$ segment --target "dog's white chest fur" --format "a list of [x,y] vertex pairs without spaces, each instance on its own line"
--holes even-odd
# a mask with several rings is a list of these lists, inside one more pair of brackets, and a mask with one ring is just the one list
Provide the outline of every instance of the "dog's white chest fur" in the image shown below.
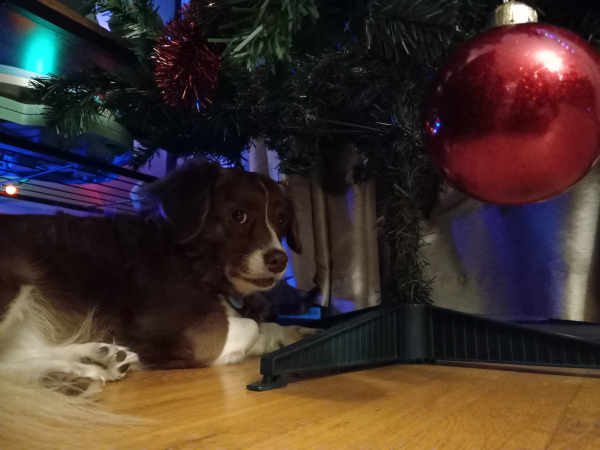
[[225,345],[220,355],[212,365],[220,365],[236,363],[241,361],[247,356],[260,356],[296,342],[310,335],[314,334],[317,330],[296,326],[283,326],[273,323],[263,323],[259,324],[253,320],[242,317],[223,299],[227,312],[229,328]]

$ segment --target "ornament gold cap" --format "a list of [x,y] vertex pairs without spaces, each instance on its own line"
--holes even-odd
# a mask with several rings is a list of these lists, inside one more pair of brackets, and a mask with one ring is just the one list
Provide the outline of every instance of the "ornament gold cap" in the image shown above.
[[537,13],[535,9],[521,2],[512,0],[504,0],[504,4],[500,5],[490,16],[488,23],[488,28],[499,26],[520,24],[521,23],[537,22],[538,20]]

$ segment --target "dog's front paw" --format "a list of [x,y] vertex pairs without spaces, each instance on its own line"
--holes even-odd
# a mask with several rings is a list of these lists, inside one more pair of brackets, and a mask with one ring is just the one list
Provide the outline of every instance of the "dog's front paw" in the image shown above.
[[275,323],[262,323],[260,326],[259,338],[254,345],[248,352],[249,355],[261,355],[269,353],[299,341],[309,336],[316,334],[320,330],[307,328],[299,326],[282,326]]
[[320,330],[297,326],[287,326],[282,328],[281,338],[280,341],[280,346],[283,347],[292,344],[301,340],[309,336],[316,334]]

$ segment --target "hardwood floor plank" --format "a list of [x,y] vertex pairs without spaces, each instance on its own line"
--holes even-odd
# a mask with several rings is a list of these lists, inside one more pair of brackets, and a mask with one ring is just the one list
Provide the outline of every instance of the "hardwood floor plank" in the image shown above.
[[600,449],[600,379],[585,378],[583,381],[577,394],[564,413],[552,439],[547,450],[596,450]]
[[[382,379],[380,371],[370,371],[358,375],[363,379],[369,379],[376,388],[386,395],[373,397],[373,388],[367,388],[352,392],[355,396],[353,408],[341,407],[324,422],[308,424],[292,433],[272,438],[249,448],[285,448],[291,445],[296,445],[300,448],[340,449],[345,448],[398,448],[399,444],[410,439],[485,393],[495,389],[511,374],[498,372],[470,370],[461,377],[456,371],[434,366],[393,366],[388,369],[395,375],[389,380]],[[334,397],[340,394],[323,393]]]
[[[134,436],[121,436],[121,442],[129,448],[161,448],[162,444],[174,448],[282,448],[293,444],[337,448],[341,445],[381,443],[381,433],[402,429],[407,440],[429,424],[434,423],[483,393],[496,387],[512,373],[506,372],[426,366],[390,366],[370,370],[292,383],[285,389],[262,393],[245,391],[245,383],[239,383],[239,378],[229,379],[231,373],[224,371],[220,372],[221,381],[213,380],[212,385],[228,385],[225,389],[216,389],[201,405],[189,400],[198,396],[198,392],[191,392],[185,400],[179,399],[160,406],[150,417],[165,418],[170,416],[172,420],[155,430],[148,429]],[[142,411],[138,407],[128,410],[122,397],[119,409],[124,412]],[[207,391],[206,381],[198,383],[198,389]],[[356,423],[365,423],[364,431],[359,432]],[[243,371],[247,380],[255,374]],[[189,384],[180,386],[182,390],[189,388]],[[428,407],[432,404],[436,405],[434,410]]]
[[429,448],[453,450],[475,449],[482,450],[500,449],[505,450],[545,450],[550,441],[563,412],[574,398],[582,382],[582,378],[550,375],[515,373],[503,382],[499,388],[482,395],[475,401],[470,403],[400,447],[405,450]]
[[[325,419],[338,409],[344,407],[344,402],[354,402],[356,397],[355,392],[344,387],[343,381],[354,378],[355,374],[346,374],[333,377],[309,380],[305,382],[293,384],[284,389],[260,393],[247,391],[245,385],[231,385],[220,393],[221,397],[210,402],[195,403],[184,401],[175,402],[162,409],[160,417],[166,417],[171,413],[170,422],[154,429],[143,430],[152,434],[148,437],[144,435],[127,436],[127,430],[119,441],[129,448],[164,448],[163,442],[172,448],[245,448],[257,442],[271,438],[274,434],[286,432],[296,429],[307,421]],[[318,398],[328,396],[313,391],[339,392],[336,401]],[[372,389],[366,389],[373,395],[376,392]],[[246,382],[255,381],[247,378]],[[390,372],[389,377],[395,376]]]
[[91,448],[120,450],[263,449],[336,449],[477,450],[596,450],[600,448],[600,379],[444,366],[414,365],[396,365],[353,372],[292,378],[287,388],[260,393],[247,391],[246,384],[260,380],[259,359],[255,358],[239,365],[183,371],[142,372],[132,374],[122,381],[107,386],[103,402],[109,410],[156,420],[156,425],[115,428]]

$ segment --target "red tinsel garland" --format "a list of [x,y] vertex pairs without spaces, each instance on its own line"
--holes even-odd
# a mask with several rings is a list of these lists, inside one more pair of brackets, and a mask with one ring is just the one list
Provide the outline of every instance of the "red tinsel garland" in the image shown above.
[[158,43],[155,49],[155,74],[158,84],[162,91],[164,100],[174,106],[178,107],[199,109],[212,102],[216,89],[221,60],[209,47],[198,23],[203,5],[201,1],[192,0],[183,8],[181,17],[173,20],[168,23],[162,36],[158,39]]

